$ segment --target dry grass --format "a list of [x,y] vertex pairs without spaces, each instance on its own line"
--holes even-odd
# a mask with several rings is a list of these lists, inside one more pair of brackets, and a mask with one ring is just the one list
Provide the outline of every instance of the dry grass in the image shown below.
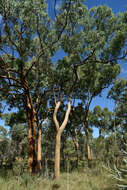
[[88,170],[88,169],[81,172],[64,173],[62,174],[59,180],[55,181],[56,180],[47,179],[43,177],[32,177],[27,174],[23,174],[25,175],[21,177],[5,177],[0,177],[0,190],[116,190],[115,183],[109,175],[105,172],[99,172],[95,170]]

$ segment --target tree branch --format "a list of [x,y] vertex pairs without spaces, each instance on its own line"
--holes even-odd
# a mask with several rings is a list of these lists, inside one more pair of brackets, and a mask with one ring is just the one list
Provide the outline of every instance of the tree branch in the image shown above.
[[67,21],[68,17],[71,4],[71,0],[69,2],[67,13],[66,16],[65,23],[58,36],[56,40],[46,47],[42,49],[42,47],[39,53],[36,58],[36,60],[31,63],[31,65],[26,72],[25,77],[29,74],[30,71],[36,63],[38,63],[39,60],[42,55],[44,55],[46,49],[51,47],[59,41],[62,35],[62,34],[64,31],[67,25]]
[[71,101],[69,99],[67,106],[67,108],[64,120],[60,128],[60,132],[62,133],[66,126],[69,118],[69,116],[71,109]]
[[21,84],[19,80],[12,77],[4,76],[0,75],[0,78],[11,80],[15,81],[20,84]]
[[53,115],[53,120],[55,124],[57,132],[59,129],[59,123],[57,119],[57,113],[59,108],[61,104],[60,100],[59,102],[56,103],[55,109]]

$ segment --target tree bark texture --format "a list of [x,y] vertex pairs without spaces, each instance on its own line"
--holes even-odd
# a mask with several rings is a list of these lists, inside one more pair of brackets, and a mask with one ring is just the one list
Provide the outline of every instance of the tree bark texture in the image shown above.
[[89,142],[89,135],[88,122],[88,116],[86,117],[85,126],[85,132],[87,139],[87,157],[88,161],[92,159],[91,156],[91,152]]
[[42,166],[41,165],[41,161],[42,157],[41,152],[41,137],[42,139],[41,130],[41,126],[39,123],[38,128],[38,142],[37,155],[37,165],[38,171],[41,170]]
[[37,171],[37,163],[36,148],[36,133],[35,118],[35,113],[33,107],[32,102],[30,98],[31,97],[26,96],[26,106],[27,110],[28,126],[28,171],[31,173],[35,174]]
[[60,149],[61,137],[62,133],[64,130],[67,124],[69,117],[69,116],[71,109],[71,101],[68,101],[67,109],[65,115],[64,120],[61,126],[60,127],[59,123],[57,119],[57,113],[60,107],[61,103],[60,101],[56,103],[56,105],[53,115],[53,120],[55,124],[56,128],[56,140],[55,153],[55,157],[54,172],[54,178],[57,179],[60,177]]
[[56,136],[56,140],[55,153],[55,162],[54,171],[54,175],[55,179],[59,178],[60,174],[60,148],[61,140],[61,136],[60,132],[57,132]]

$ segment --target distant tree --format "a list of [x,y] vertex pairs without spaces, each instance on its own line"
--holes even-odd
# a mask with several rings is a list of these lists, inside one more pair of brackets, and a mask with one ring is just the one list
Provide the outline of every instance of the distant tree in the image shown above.
[[105,134],[109,134],[110,133],[109,128],[111,128],[112,122],[113,124],[112,120],[115,118],[113,118],[113,114],[112,112],[108,110],[108,108],[101,109],[101,107],[100,106],[96,106],[93,111],[91,123],[92,125],[98,128],[99,132],[99,137],[102,137],[104,133]]
[[9,127],[8,128],[8,135],[10,139],[11,144],[13,151],[12,151],[14,155],[13,156],[13,157],[15,161],[16,157],[23,158],[27,156],[27,125],[25,113],[20,110],[21,111],[17,112],[3,114],[2,118],[5,120],[5,126]]
[[10,147],[10,139],[8,137],[8,133],[6,129],[2,126],[0,126],[0,167],[4,166],[3,165],[3,161],[5,161],[6,160],[8,156],[8,152]]
[[123,140],[123,141],[126,145],[126,137],[127,131],[126,127],[127,123],[127,80],[123,79],[119,79],[121,80],[115,82],[113,86],[109,92],[109,95],[107,95],[115,101],[115,128],[114,130],[118,131],[119,134],[121,134],[121,136]]

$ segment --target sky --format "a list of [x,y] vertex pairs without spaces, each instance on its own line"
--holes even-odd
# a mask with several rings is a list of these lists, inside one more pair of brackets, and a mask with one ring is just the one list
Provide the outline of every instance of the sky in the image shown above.
[[[127,0],[86,0],[85,4],[90,8],[94,6],[103,5],[107,5],[112,9],[115,14],[119,14],[117,13],[122,12],[126,10],[127,10]],[[102,95],[103,96],[94,98],[90,107],[91,110],[97,105],[101,106],[102,108],[107,107],[108,107],[108,109],[112,111],[114,107],[114,101],[106,98],[108,91],[108,89],[105,89],[102,93]],[[122,77],[127,78],[127,69],[126,62],[121,62],[122,70],[120,75],[119,76],[120,79]],[[48,3],[49,13],[52,19],[54,18],[53,11],[53,4],[54,0],[47,0]],[[59,51],[53,58],[52,61],[56,62],[59,59],[64,56],[65,56],[65,53],[63,51]],[[58,9],[60,5],[61,1],[62,0],[57,0],[56,8]],[[96,137],[98,135],[98,131],[96,130],[94,130],[94,136]],[[4,123],[1,119],[0,121],[0,125],[4,125]],[[0,17],[0,22],[1,20],[1,15]]]
[[127,6],[127,0],[86,0],[86,4],[88,7],[89,8],[93,7],[94,6],[103,5],[107,5],[112,8],[113,12],[116,14],[119,12],[125,11]]

